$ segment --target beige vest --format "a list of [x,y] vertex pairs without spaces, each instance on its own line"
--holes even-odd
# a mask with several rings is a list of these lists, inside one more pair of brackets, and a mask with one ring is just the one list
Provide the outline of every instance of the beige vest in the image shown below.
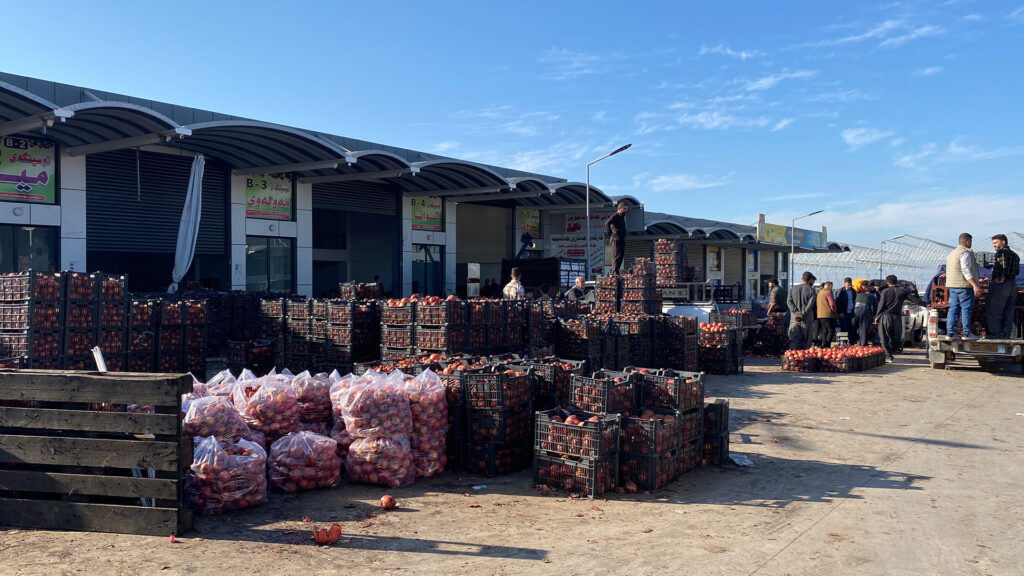
[[[971,250],[961,245],[948,254],[946,260],[946,286],[949,288],[969,288],[971,285],[962,272],[960,259],[962,254]],[[972,258],[971,272],[975,279],[978,280],[979,274],[976,258]]]

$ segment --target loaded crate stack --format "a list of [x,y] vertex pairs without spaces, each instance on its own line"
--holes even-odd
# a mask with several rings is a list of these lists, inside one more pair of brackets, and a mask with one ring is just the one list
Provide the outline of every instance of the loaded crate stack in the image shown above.
[[757,338],[753,347],[753,352],[766,356],[781,356],[788,348],[788,335],[786,321],[786,313],[773,313],[768,315],[757,334]]
[[466,346],[465,351],[476,354],[502,353],[508,350],[508,338],[506,320],[509,302],[505,300],[474,298],[466,302],[467,314]]
[[230,327],[229,331],[231,338],[237,341],[246,341],[261,338],[263,334],[261,307],[262,298],[257,293],[245,291],[231,291],[228,296],[230,311]]
[[280,366],[284,365],[287,338],[286,321],[286,314],[288,303],[287,298],[272,296],[260,298],[259,306],[260,330],[260,339],[272,341],[275,354],[275,365]]
[[417,302],[413,300],[402,299],[400,300],[390,300],[383,303],[380,310],[380,360],[389,361],[416,355],[415,324]]
[[[640,379],[639,389],[641,421],[646,414],[647,419],[661,420],[664,425],[675,423],[677,447],[673,455],[680,475],[700,467],[702,461],[703,411],[705,390],[704,373],[667,370],[637,369],[637,374]],[[630,431],[640,431],[641,439],[645,438],[644,431],[650,431],[650,423],[638,422]],[[648,480],[657,479],[650,471],[658,468],[649,462],[639,471],[648,470]],[[626,453],[626,423],[624,420],[624,442],[622,450]],[[664,459],[664,452],[649,450],[652,455],[659,455]]]
[[[88,370],[97,367],[91,350],[98,343],[98,318],[99,304],[98,299],[97,274],[78,272],[65,272],[64,276],[66,297],[63,342],[64,340],[64,368],[71,370]],[[101,348],[105,356],[108,351]]]
[[664,337],[666,361],[664,365],[670,368],[678,370],[697,371],[699,367],[698,350],[698,324],[695,318],[683,316],[666,316],[664,320]]
[[29,270],[18,274],[5,274],[0,277],[0,357],[7,359],[10,364],[26,368],[45,369],[63,369],[63,355],[62,328],[64,305],[64,282],[61,274]]
[[468,416],[466,402],[464,378],[466,373],[483,370],[487,364],[481,358],[466,356],[445,357],[435,358],[442,366],[437,372],[445,386],[448,416],[448,429],[446,441],[447,468],[451,470],[461,470],[465,461],[468,434],[467,421]]
[[622,278],[617,275],[607,275],[605,276],[599,276],[596,281],[595,305],[593,311],[596,314],[602,314],[615,313],[619,311],[619,306],[622,296]]
[[487,314],[488,320],[486,328],[487,337],[486,340],[486,352],[490,354],[499,353],[508,351],[507,319],[508,309],[511,301],[501,299],[491,301],[487,309]]
[[173,373],[182,372],[184,347],[184,315],[182,302],[163,300],[160,307],[159,326],[157,333],[156,360],[156,371],[164,373]]
[[533,374],[522,366],[495,364],[480,370],[464,371],[462,376],[463,392],[467,409],[467,431],[464,467],[466,472],[492,477],[509,473],[528,467],[532,454],[533,414]]
[[701,322],[700,327],[699,339],[700,349],[698,353],[700,370],[708,374],[727,375],[743,373],[743,355],[737,329],[720,323]]
[[585,317],[564,320],[559,320],[558,325],[558,334],[556,344],[556,352],[559,357],[586,361],[588,370],[600,368],[602,364],[602,333],[600,321]]
[[209,340],[208,335],[209,308],[207,300],[186,300],[181,303],[184,335],[183,344],[183,371],[192,373],[198,379],[205,380],[206,368],[206,360]]
[[703,436],[703,466],[721,466],[727,463],[729,459],[729,402],[723,398],[704,405]]
[[601,323],[601,349],[600,366],[605,369],[621,371],[630,365],[630,336],[626,327],[613,321]]
[[[527,349],[539,349],[550,348],[553,340],[552,336],[552,332],[548,326],[554,322],[546,318],[545,309],[547,302],[557,302],[553,300],[549,301],[531,302],[525,305],[525,343]],[[564,311],[564,302],[562,308]]]
[[323,299],[311,299],[310,304],[310,320],[311,324],[310,335],[310,352],[308,369],[312,373],[329,372],[335,368],[327,364],[327,331],[328,301]]
[[655,361],[656,351],[655,326],[659,321],[663,327],[663,322],[660,316],[654,316],[643,314],[632,315],[628,314],[619,314],[611,319],[610,323],[618,328],[619,332],[627,336],[628,344],[626,351],[628,355],[625,365],[638,366],[663,366]]
[[442,354],[447,355],[465,351],[466,313],[465,303],[454,298],[444,299],[427,297],[416,304],[415,344],[419,354]]
[[313,339],[312,327],[313,325],[310,313],[311,309],[311,303],[308,299],[292,298],[287,301],[285,316],[285,336],[284,366],[294,373],[299,373],[310,368],[311,358],[315,352],[311,343]]
[[339,284],[339,295],[342,300],[379,300],[383,298],[380,287],[375,283],[344,282]]
[[688,260],[685,245],[680,241],[661,238],[654,245],[655,264],[657,268],[657,287],[670,287],[679,284],[699,281],[696,274],[696,268],[688,265]]
[[527,348],[526,341],[526,334],[529,310],[532,303],[524,301],[510,301],[506,303],[505,322],[505,339],[506,349],[513,351],[521,351]]
[[238,373],[247,368],[257,374],[266,374],[275,366],[275,354],[272,342],[268,340],[250,340],[248,341],[228,341],[226,346],[227,352],[227,367],[233,373]]
[[154,299],[132,299],[129,303],[129,323],[127,343],[127,370],[131,372],[157,372],[155,358],[159,313],[159,301]]
[[113,372],[128,370],[127,348],[129,303],[126,290],[127,278],[122,275],[95,273],[97,289],[97,343],[103,354],[107,370]]
[[631,274],[621,276],[621,300],[618,307],[619,312],[626,314],[660,314],[662,310],[662,299],[661,294],[657,287],[655,265],[647,258],[637,258]]
[[351,301],[331,300],[326,302],[326,335],[325,358],[326,367],[344,374],[356,362],[366,362],[379,358],[381,349],[381,308],[376,300]]
[[586,361],[582,360],[571,360],[553,357],[528,358],[517,360],[510,360],[510,363],[520,365],[532,370],[534,377],[534,401],[536,410],[547,410],[552,408],[570,406],[569,401],[571,390],[571,378],[573,374],[585,375]]
[[598,414],[571,408],[557,408],[537,412],[535,424],[533,481],[537,485],[571,493],[595,497],[614,490],[618,484],[619,452],[621,421],[619,414]]
[[757,317],[754,311],[734,307],[723,311],[720,313],[713,313],[709,314],[709,323],[714,324],[722,324],[734,328],[752,327],[758,325]]

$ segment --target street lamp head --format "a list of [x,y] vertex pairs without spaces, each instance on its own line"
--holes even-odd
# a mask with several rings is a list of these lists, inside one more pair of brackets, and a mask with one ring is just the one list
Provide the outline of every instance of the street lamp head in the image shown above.
[[614,155],[624,151],[629,148],[631,147],[631,143],[629,143],[617,149],[609,155]]
[[816,211],[811,213],[806,216],[812,216],[823,212],[823,210],[818,210]]

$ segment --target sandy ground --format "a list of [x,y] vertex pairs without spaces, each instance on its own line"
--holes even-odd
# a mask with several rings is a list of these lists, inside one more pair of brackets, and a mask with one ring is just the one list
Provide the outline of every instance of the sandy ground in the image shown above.
[[[273,494],[269,506],[197,520],[196,530],[172,544],[165,538],[88,533],[0,530],[0,573],[5,575],[56,574],[602,574],[913,575],[1015,575],[1024,573],[1024,380],[1017,371],[984,372],[975,367],[931,371],[920,349],[881,369],[849,375],[781,374],[775,362],[748,358],[746,374],[733,377],[709,377],[707,397],[731,399],[732,452],[749,455],[755,466],[708,468],[689,474],[654,495],[575,500],[556,494],[542,496],[532,488],[529,470],[495,480],[451,475],[392,491],[401,509],[387,514],[375,507],[383,489],[354,485],[291,496]],[[305,516],[320,525],[343,521],[345,536],[329,549],[312,545]]]

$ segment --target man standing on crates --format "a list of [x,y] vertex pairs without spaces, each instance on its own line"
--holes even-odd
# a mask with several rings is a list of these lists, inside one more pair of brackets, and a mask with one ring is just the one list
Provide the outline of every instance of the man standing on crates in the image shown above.
[[1013,313],[1016,302],[1016,279],[1020,269],[1020,257],[1009,248],[1007,236],[1003,234],[998,234],[992,237],[992,245],[995,252],[992,269],[991,280],[985,303],[986,313],[987,336],[991,338],[1010,338],[1013,327]]
[[947,315],[946,332],[951,337],[956,335],[958,318],[961,322],[963,339],[976,341],[979,337],[971,332],[971,318],[976,297],[980,294],[980,286],[978,282],[979,272],[976,258],[972,250],[972,235],[968,233],[960,233],[958,240],[958,247],[948,254],[946,260],[946,285],[949,295],[949,307]]
[[629,208],[624,200],[620,200],[617,205],[617,210],[605,221],[605,228],[606,234],[611,240],[613,267],[612,274],[617,275],[619,274],[623,262],[625,249],[625,239],[627,232],[625,216]]

